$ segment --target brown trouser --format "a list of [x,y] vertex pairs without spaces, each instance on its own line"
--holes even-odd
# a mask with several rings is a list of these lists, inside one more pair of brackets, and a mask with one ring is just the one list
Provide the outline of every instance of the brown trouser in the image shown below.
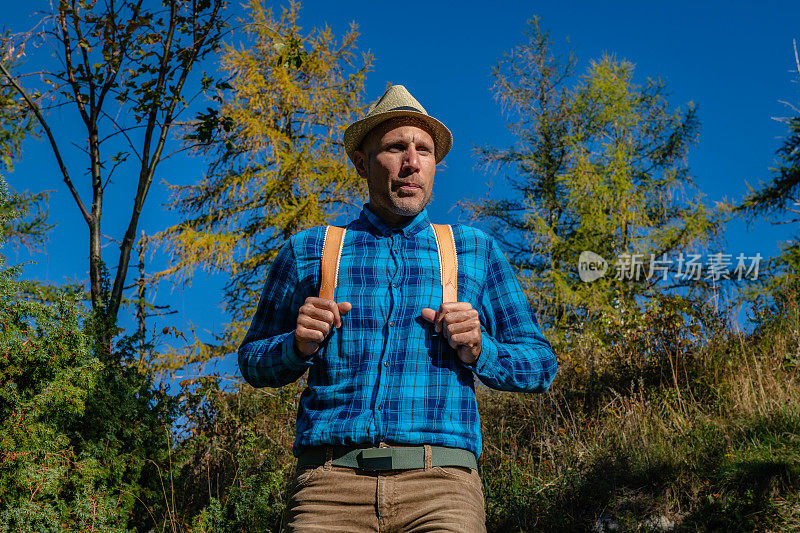
[[[331,465],[330,459],[325,465],[305,467],[296,472],[288,488],[288,499],[282,531],[317,532],[449,532],[469,533],[486,531],[483,488],[478,472],[467,467],[427,467],[423,469],[372,471]],[[428,458],[425,465],[431,465]]]

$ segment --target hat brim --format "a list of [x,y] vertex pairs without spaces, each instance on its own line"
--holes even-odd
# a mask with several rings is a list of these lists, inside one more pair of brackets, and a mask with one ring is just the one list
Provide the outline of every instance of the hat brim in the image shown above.
[[412,117],[425,123],[430,127],[434,143],[436,164],[445,157],[452,147],[452,135],[449,129],[438,120],[426,114],[406,109],[378,113],[352,123],[345,131],[343,137],[346,155],[354,162],[353,154],[358,149],[366,135],[378,125],[392,118],[405,116]]

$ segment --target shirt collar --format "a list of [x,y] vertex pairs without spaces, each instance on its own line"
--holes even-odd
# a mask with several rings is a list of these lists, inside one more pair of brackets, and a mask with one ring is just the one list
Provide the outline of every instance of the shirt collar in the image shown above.
[[365,222],[374,227],[379,235],[388,235],[394,232],[402,232],[405,237],[411,237],[431,224],[425,208],[418,215],[402,226],[394,227],[388,225],[364,203],[359,219],[361,222]]

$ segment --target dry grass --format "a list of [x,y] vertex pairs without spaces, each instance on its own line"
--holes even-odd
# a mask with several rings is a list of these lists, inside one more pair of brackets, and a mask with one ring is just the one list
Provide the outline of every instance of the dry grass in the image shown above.
[[[619,343],[611,351],[582,354],[574,349],[559,371],[559,379],[546,395],[506,394],[483,389],[479,395],[484,435],[483,475],[489,502],[489,528],[496,531],[583,530],[614,523],[624,530],[656,530],[669,523],[679,530],[782,530],[800,527],[800,335],[797,313],[787,313],[787,318],[751,335],[718,332],[703,343],[659,343],[668,351],[646,361]],[[585,371],[602,366],[620,373]],[[641,349],[635,337],[627,348],[632,351]],[[582,357],[589,363],[571,364]]]

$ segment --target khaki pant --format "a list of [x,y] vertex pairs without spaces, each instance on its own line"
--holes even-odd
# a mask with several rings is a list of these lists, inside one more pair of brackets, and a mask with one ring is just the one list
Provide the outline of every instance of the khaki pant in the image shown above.
[[288,488],[288,499],[282,531],[315,532],[446,532],[486,532],[483,487],[478,472],[466,467],[427,467],[423,469],[383,471],[378,472],[331,465],[330,461],[323,465],[305,467],[296,472]]

